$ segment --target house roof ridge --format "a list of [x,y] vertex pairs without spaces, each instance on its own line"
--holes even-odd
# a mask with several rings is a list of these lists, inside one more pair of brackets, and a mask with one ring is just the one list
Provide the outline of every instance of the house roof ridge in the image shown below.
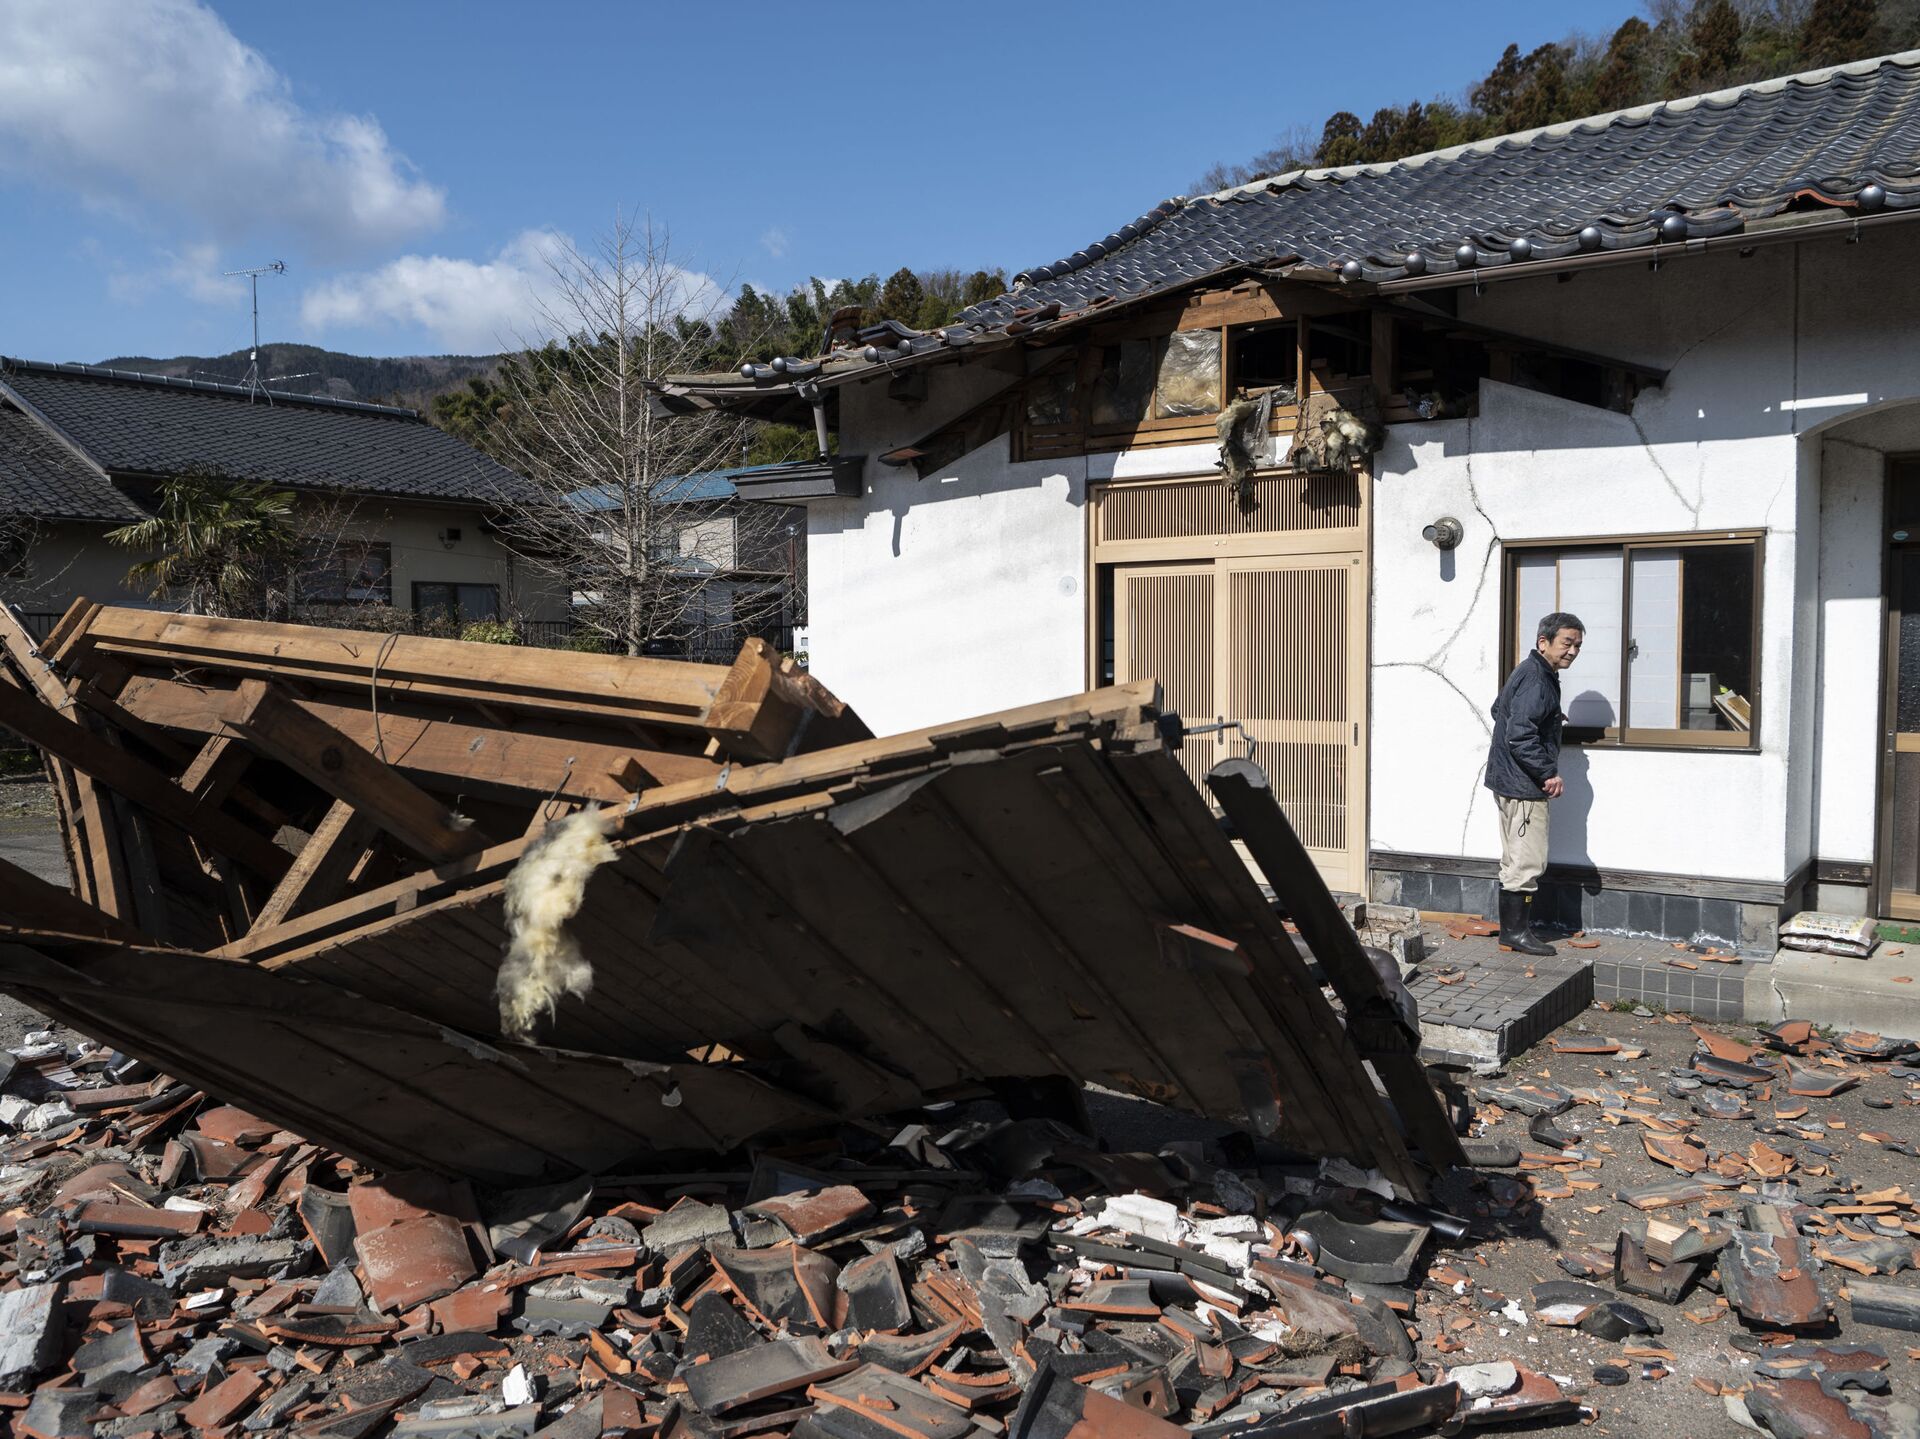
[[1889,65],[1920,69],[1920,49],[1912,49],[1666,100],[1662,100],[1498,135],[1385,161],[1334,167],[1305,167],[1216,191],[1196,199],[1217,202],[1307,181],[1377,176],[1466,155],[1494,153],[1505,145],[1522,146],[1544,136],[1598,132],[1620,122],[1645,120],[1661,113],[1685,113],[1702,105],[1729,105],[1749,94],[1771,94],[1795,84],[1807,88],[1824,84],[1838,74],[1869,75]]
[[300,395],[268,389],[264,384],[258,392],[246,386],[69,362],[54,362],[0,356],[0,374],[18,372],[52,374],[151,386],[251,400],[264,393],[271,405],[285,404],[372,414],[425,423],[420,413],[414,409],[324,396]]

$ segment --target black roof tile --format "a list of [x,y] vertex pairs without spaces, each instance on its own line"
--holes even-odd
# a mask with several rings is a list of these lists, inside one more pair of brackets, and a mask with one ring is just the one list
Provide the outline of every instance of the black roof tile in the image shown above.
[[11,390],[114,476],[163,476],[206,468],[239,479],[295,488],[486,504],[530,495],[526,480],[407,410],[306,397],[255,397],[242,387],[148,376],[84,366],[0,360],[0,400]]

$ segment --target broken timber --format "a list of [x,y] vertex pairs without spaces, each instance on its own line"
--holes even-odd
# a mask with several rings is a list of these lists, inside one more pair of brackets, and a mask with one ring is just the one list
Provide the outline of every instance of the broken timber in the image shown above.
[[[233,1101],[365,1159],[505,1182],[668,1163],[671,1156],[974,1091],[983,1081],[1062,1076],[1250,1126],[1287,1146],[1371,1165],[1412,1196],[1462,1154],[1414,1052],[1403,998],[1358,948],[1257,770],[1216,770],[1214,788],[1336,989],[1345,1024],[1162,738],[1152,680],[879,740],[814,679],[754,641],[731,669],[106,609],[81,602],[55,629],[39,679],[0,680],[19,728],[60,738],[62,761],[126,774],[60,729],[91,683],[133,728],[92,707],[89,736],[150,776],[124,797],[157,823],[152,858],[170,895],[166,934],[94,890],[0,914],[0,989]],[[599,812],[614,858],[593,871],[568,931],[594,969],[591,993],[563,998],[534,1045],[506,1038],[494,991],[509,942],[507,876],[540,836],[549,797],[624,800]],[[490,756],[469,790],[455,749],[507,755],[525,727],[547,745],[534,782]],[[277,881],[242,894],[248,927],[213,859]],[[291,854],[253,825],[276,810],[308,838]],[[568,788],[553,759],[588,754],[593,782]]]

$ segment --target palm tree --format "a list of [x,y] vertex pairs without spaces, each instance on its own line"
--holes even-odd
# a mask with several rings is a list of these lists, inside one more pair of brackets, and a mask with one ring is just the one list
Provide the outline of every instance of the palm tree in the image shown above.
[[258,615],[266,611],[274,577],[282,575],[299,550],[292,492],[200,471],[165,481],[159,489],[156,515],[108,533],[107,541],[124,548],[157,552],[128,569],[126,584],[145,588],[152,600],[182,599],[186,612],[219,616]]

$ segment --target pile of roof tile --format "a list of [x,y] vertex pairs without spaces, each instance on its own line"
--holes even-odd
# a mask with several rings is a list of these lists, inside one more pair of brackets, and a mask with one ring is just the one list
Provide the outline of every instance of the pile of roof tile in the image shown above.
[[0,1203],[11,1223],[0,1249],[0,1413],[33,1439],[175,1433],[457,1437],[642,1434],[707,1439],[791,1433],[811,1439],[1060,1439],[1081,1436],[1386,1434],[1439,1422],[1479,1423],[1573,1412],[1555,1381],[1506,1363],[1452,1373],[1414,1363],[1403,1282],[1434,1227],[1457,1233],[1457,1220],[1417,1206],[1381,1205],[1379,1175],[1267,1153],[1175,1143],[1157,1155],[1106,1153],[1056,1120],[1014,1119],[992,1102],[937,1106],[897,1130],[849,1124],[831,1139],[757,1155],[750,1168],[685,1175],[611,1176],[505,1191],[418,1172],[379,1174],[126,1057],[42,1035],[14,1055],[4,1103],[15,1134],[0,1149]]

